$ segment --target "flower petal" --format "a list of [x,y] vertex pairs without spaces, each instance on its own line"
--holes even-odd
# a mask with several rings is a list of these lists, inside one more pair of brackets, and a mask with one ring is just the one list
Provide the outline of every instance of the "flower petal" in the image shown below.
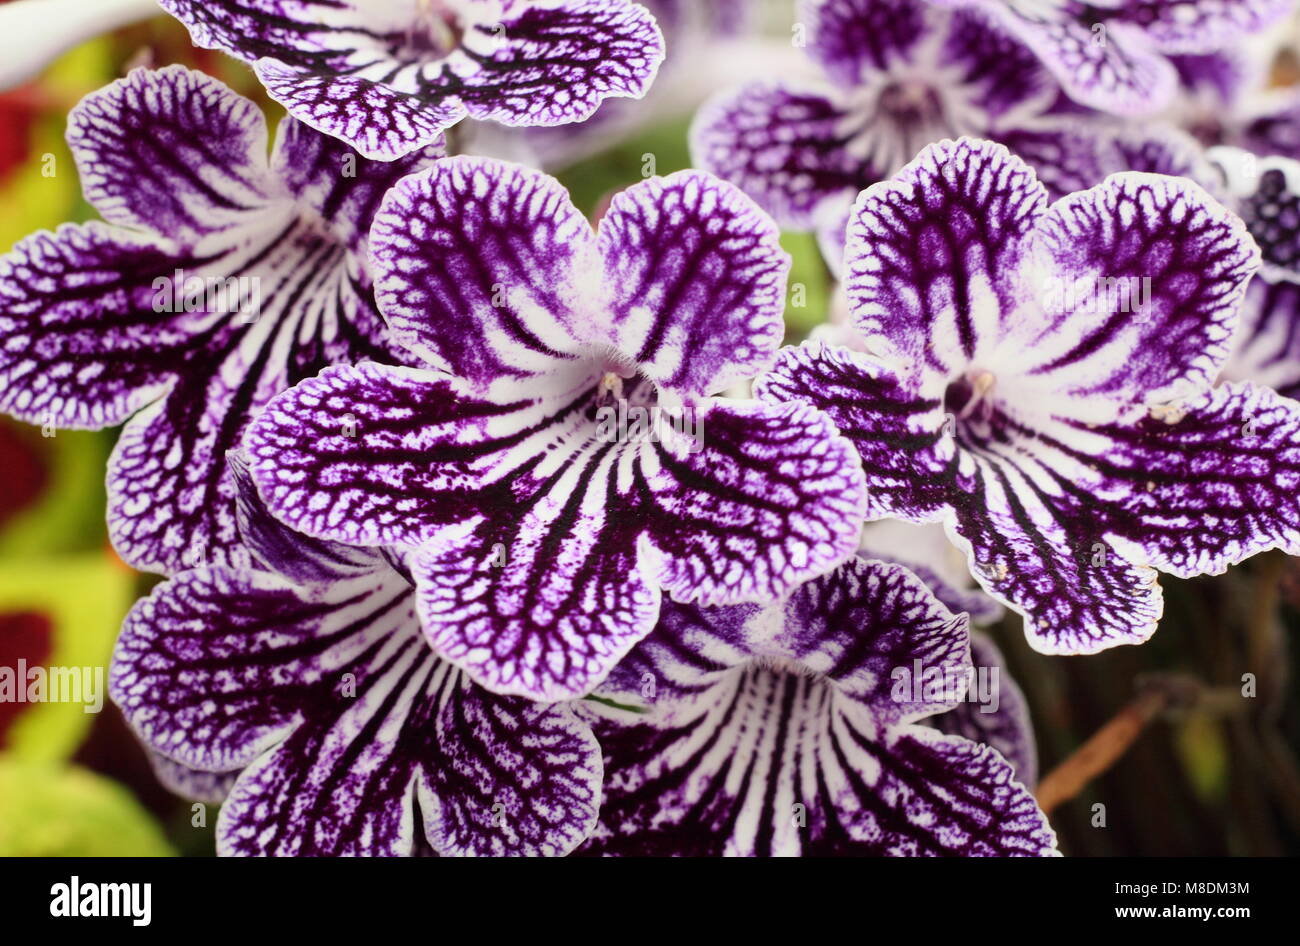
[[595,815],[601,769],[597,747],[588,728],[567,709],[501,700],[471,687],[458,671],[433,656],[420,636],[409,587],[390,571],[328,585],[295,586],[263,573],[216,569],[185,573],[164,585],[131,612],[118,645],[111,682],[113,696],[146,742],[183,764],[220,771],[245,766],[222,809],[217,846],[222,854],[325,855],[354,854],[411,855],[426,837],[438,854],[564,854],[588,834]]
[[257,105],[203,73],[175,65],[155,71],[139,69],[84,98],[69,114],[67,137],[79,170],[86,199],[111,223],[137,227],[189,245],[210,234],[242,225],[287,196],[284,186],[271,172],[267,159],[267,127]]
[[574,456],[530,503],[497,509],[493,517],[450,528],[417,551],[411,564],[418,588],[420,618],[434,650],[465,670],[476,683],[493,692],[554,701],[578,698],[590,692],[635,643],[652,630],[662,596],[638,561],[635,525],[621,523],[612,486],[617,456],[612,452],[595,450]]
[[794,659],[814,673],[835,681],[838,693],[860,702],[881,725],[892,728],[952,709],[964,695],[970,664],[968,617],[951,614],[909,570],[899,565],[855,557],[833,572],[800,586],[786,602],[783,630],[761,646],[760,651]]
[[807,25],[812,35],[809,52],[820,63],[834,83],[841,86],[862,85],[876,73],[887,70],[890,64],[898,60],[912,58],[916,46],[927,33],[927,9],[925,4],[914,0],[818,0],[804,9],[811,20]]
[[239,539],[249,554],[241,557],[240,566],[244,568],[258,567],[290,579],[299,584],[350,580],[376,569],[375,553],[372,549],[344,545],[311,538],[291,529],[270,515],[258,493],[244,458],[235,452],[227,454],[227,463],[236,494],[236,508]]
[[209,772],[184,766],[151,749],[146,749],[152,770],[162,785],[173,793],[183,798],[214,805],[223,804],[238,777],[238,772]]
[[598,246],[612,293],[612,344],[660,388],[687,396],[715,394],[767,367],[785,331],[782,316],[790,256],[780,248],[777,226],[735,187],[700,172],[686,171],[636,184],[615,196],[599,227]]
[[891,180],[874,185],[860,195],[850,220],[845,259],[845,279],[855,323],[871,347],[890,360],[901,360],[910,371],[944,371],[969,361],[983,338],[996,337],[1021,300],[1019,269],[1025,253],[1024,241],[1046,206],[1046,194],[1030,168],[1000,144],[964,139],[931,145]]
[[794,404],[757,404],[750,402],[718,402],[698,420],[703,441],[682,451],[673,430],[665,431],[664,444],[646,466],[646,499],[653,509],[645,537],[662,558],[657,567],[659,580],[676,601],[718,604],[771,600],[808,579],[832,569],[856,551],[866,499],[864,479],[857,455],[823,413]]
[[1177,88],[1177,72],[1169,61],[1153,48],[1150,38],[1136,25],[1119,20],[1091,24],[1068,13],[1064,18],[1039,19],[1025,13],[1012,3],[994,2],[985,7],[998,16],[1001,23],[1036,52],[1076,102],[1106,112],[1122,115],[1146,115],[1158,111],[1168,103]]
[[457,93],[472,117],[513,126],[558,125],[585,120],[608,97],[640,98],[646,93],[665,54],[663,37],[650,12],[640,5],[619,0],[559,0],[542,5],[516,4],[499,23],[477,28],[489,40],[487,56],[471,50],[476,69],[462,73]]
[[582,269],[594,245],[594,234],[559,182],[539,172],[489,159],[460,157],[439,161],[429,172],[403,180],[387,196],[371,232],[378,302],[398,340],[430,362],[483,389],[501,377],[526,378],[557,368],[578,349],[578,333],[586,331],[594,314],[582,310],[573,274]]
[[810,229],[817,206],[827,199],[855,193],[884,176],[888,169],[871,167],[848,150],[843,125],[847,114],[829,95],[819,91],[781,83],[752,84],[714,98],[697,112],[691,131],[691,152],[695,164],[738,186],[784,227]]
[[1121,6],[1125,19],[1139,24],[1154,44],[1163,51],[1179,53],[1206,53],[1227,48],[1241,41],[1245,34],[1254,33],[1272,24],[1293,10],[1291,0],[1194,0],[1186,3],[1172,4],[1158,0],[1124,0]]
[[1103,510],[1088,494],[1089,482],[1096,477],[1082,457],[1077,465],[1065,464],[1028,436],[1020,435],[1000,449],[971,459],[970,479],[961,490],[973,497],[955,510],[948,535],[968,556],[970,569],[983,588],[1024,616],[1027,637],[1032,648],[1048,654],[1094,653],[1118,645],[1145,641],[1154,632],[1164,606],[1155,571],[1130,560],[1109,546]]
[[157,280],[170,281],[175,267],[188,262],[146,237],[93,222],[83,225],[64,224],[56,233],[40,232],[22,240],[0,262],[0,411],[31,423],[90,429],[116,425],[166,392],[175,382],[176,359],[207,318],[206,313],[154,312]]
[[243,442],[250,471],[260,494],[274,515],[297,531],[316,538],[362,546],[417,544],[437,529],[468,514],[463,500],[490,478],[497,460],[489,445],[480,448],[472,440],[495,418],[511,419],[511,409],[456,397],[451,379],[435,372],[370,364],[332,367],[276,397],[249,427]]
[[1112,445],[1098,468],[1105,479],[1097,492],[1113,506],[1108,518],[1111,538],[1126,556],[1183,577],[1222,573],[1228,566],[1267,549],[1281,548],[1295,555],[1300,549],[1300,404],[1247,382],[1222,384],[1181,404],[1178,417],[1146,418],[1133,425],[1111,425],[1096,431]]
[[428,11],[416,2],[377,5],[350,0],[302,0],[288,5],[274,0],[162,0],[162,6],[186,24],[196,45],[221,49],[253,64],[270,95],[302,122],[345,141],[369,158],[389,161],[429,144],[446,127],[469,115],[513,125],[551,125],[584,120],[607,96],[643,96],[663,58],[663,39],[651,15],[642,6],[617,0],[564,0],[543,4],[508,4],[498,23],[481,21],[493,8],[487,4],[461,5],[456,25],[461,35],[434,39],[439,11]]
[[941,523],[916,524],[898,519],[886,519],[869,523],[864,530],[858,554],[865,558],[901,564],[915,575],[938,600],[955,613],[967,612],[974,624],[987,624],[1000,620],[1004,613],[1002,606],[978,588],[972,587],[974,580],[967,569],[965,559],[949,542]]
[[1207,385],[1214,380],[1227,354],[1245,284],[1258,265],[1257,251],[1240,221],[1192,181],[1133,172],[1113,175],[1097,187],[1060,200],[1042,217],[1035,234],[1035,246],[1045,254],[1044,271],[1049,274],[1041,292],[1047,316],[1038,326],[1026,319],[1015,336],[1028,372],[1056,392],[1078,397],[1101,395],[1116,403],[1158,401],[1171,395],[1176,387]]

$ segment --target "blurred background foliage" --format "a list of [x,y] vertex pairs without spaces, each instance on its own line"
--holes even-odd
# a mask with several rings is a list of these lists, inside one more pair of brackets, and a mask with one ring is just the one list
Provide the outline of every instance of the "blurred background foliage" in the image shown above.
[[[1142,692],[1164,693],[1161,709],[1117,762],[1051,813],[1065,853],[1077,855],[1275,855],[1300,853],[1300,705],[1292,680],[1299,671],[1294,643],[1300,605],[1300,562],[1276,553],[1260,557],[1224,576],[1181,582],[1165,577],[1166,614],[1152,642],[1085,658],[1048,657],[1029,650],[1016,617],[991,629],[1030,703],[1037,729],[1042,773],[1066,760]],[[128,569],[113,553],[104,526],[104,466],[118,431],[50,433],[0,417],[0,665],[107,666],[118,625],[133,602],[159,580]],[[0,704],[0,855],[211,855],[216,814],[170,794],[162,785],[116,709],[108,702],[98,715],[68,704]],[[192,46],[180,25],[162,16],[89,42],[61,57],[39,79],[0,98],[0,252],[34,230],[92,218],[62,134],[67,113],[80,98],[136,66],[181,62],[208,72],[265,106],[272,122],[282,115],[242,64]],[[661,175],[688,166],[688,114],[673,116],[560,173],[581,209],[597,217],[612,193],[641,178],[648,155]],[[834,286],[812,236],[788,233],[782,240],[794,259],[787,311],[787,342],[797,342],[828,316]],[[1245,674],[1255,674],[1257,696],[1235,699]]]

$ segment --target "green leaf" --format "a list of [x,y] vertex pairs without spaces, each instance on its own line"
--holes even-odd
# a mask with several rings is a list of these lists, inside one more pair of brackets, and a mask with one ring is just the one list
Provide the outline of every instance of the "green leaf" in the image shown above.
[[0,754],[0,857],[117,856],[169,856],[174,854],[157,823],[128,790],[117,783],[82,768],[24,761]]

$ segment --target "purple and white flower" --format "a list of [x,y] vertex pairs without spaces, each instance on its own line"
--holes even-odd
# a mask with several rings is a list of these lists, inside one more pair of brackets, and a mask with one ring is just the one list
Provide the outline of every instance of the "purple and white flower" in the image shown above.
[[585,702],[578,712],[591,719],[604,753],[605,782],[599,823],[580,855],[1051,855],[1056,841],[1046,819],[1005,758],[988,745],[917,724],[956,706],[964,697],[972,669],[966,616],[953,616],[909,571],[897,565],[855,559],[828,575],[806,583],[780,603],[712,608],[666,603],[657,629],[631,652],[595,695],[614,705]]
[[167,573],[205,561],[221,563],[236,540],[233,489],[223,454],[237,444],[246,423],[273,395],[328,365],[370,359],[400,359],[374,303],[367,245],[370,220],[390,184],[439,158],[442,148],[431,146],[398,162],[370,162],[292,119],[282,122],[269,160],[265,120],[255,104],[201,73],[171,66],[155,72],[140,70],[85,98],[70,115],[68,136],[88,200],[105,220],[33,234],[0,261],[0,410],[33,424],[94,430],[127,422],[109,466],[109,534],[122,557],[136,568]]
[[160,0],[162,7],[186,24],[196,45],[221,50],[250,63],[270,95],[301,122],[351,144],[361,155],[389,161],[438,141],[441,132],[467,116],[512,126],[556,125],[585,120],[607,96],[640,98],[649,86],[664,56],[663,37],[648,10],[625,0],[215,0]]
[[844,266],[854,320],[872,355],[815,343],[783,351],[776,368],[755,386],[759,398],[770,403],[803,402],[824,409],[857,448],[869,477],[869,519],[892,516],[916,522],[942,521],[985,590],[1025,616],[1031,645],[1048,653],[1088,653],[1149,638],[1163,610],[1156,569],[1182,577],[1215,572],[1267,548],[1300,551],[1300,406],[1250,382],[1212,386],[1228,353],[1245,284],[1259,264],[1259,253],[1241,221],[1188,179],[1124,172],[1050,206],[1031,169],[999,144],[963,139],[930,146],[896,178],[863,191],[854,209]]
[[1180,80],[1179,92],[1169,110],[1169,118],[1192,134],[1205,145],[1238,147],[1262,156],[1300,157],[1300,90],[1293,86],[1273,87],[1269,67],[1273,59],[1272,50],[1232,48],[1204,55],[1174,57]]
[[413,587],[382,553],[309,540],[284,528],[265,514],[235,465],[241,488],[241,527],[249,555],[243,565],[209,567],[181,573],[161,585],[131,610],[117,645],[110,677],[110,692],[172,786],[195,798],[224,802],[216,829],[219,855],[438,855],[567,854],[591,833],[599,804],[603,762],[591,730],[569,706],[540,704],[487,692],[431,651],[418,625]]
[[421,619],[436,651],[492,691],[555,700],[586,694],[656,622],[663,592],[678,601],[723,604],[772,598],[840,563],[856,549],[865,499],[860,461],[820,411],[797,404],[770,405],[711,397],[769,365],[780,342],[788,257],[779,247],[776,226],[735,188],[697,171],[646,180],[617,195],[595,231],[552,177],[501,162],[457,156],[404,180],[391,191],[371,231],[379,302],[396,338],[424,360],[425,368],[333,367],[273,401],[244,439],[253,476],[271,511],[296,530],[325,540],[402,549],[417,586]]
[[1082,119],[1052,115],[1061,90],[1031,51],[976,11],[940,9],[922,0],[823,0],[807,6],[808,53],[823,72],[824,82],[775,81],[749,84],[717,98],[698,113],[691,132],[694,163],[739,186],[787,228],[814,229],[823,214],[835,215],[832,226],[842,221],[842,210],[862,188],[892,175],[929,143],[963,134],[996,139],[1045,160],[1060,161],[1075,149],[1074,134]]
[[1293,0],[1105,0],[1096,3],[1079,0],[934,0],[944,6],[974,7],[987,12],[1037,53],[1074,100],[1099,110],[1125,115],[1149,115],[1165,107],[1175,94],[1179,76],[1170,56],[1213,53],[1278,21],[1292,9]]

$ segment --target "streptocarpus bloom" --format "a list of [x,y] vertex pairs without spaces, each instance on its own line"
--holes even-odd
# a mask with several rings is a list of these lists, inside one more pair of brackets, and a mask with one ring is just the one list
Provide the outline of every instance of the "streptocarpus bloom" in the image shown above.
[[696,164],[739,186],[784,226],[807,230],[814,226],[819,209],[840,196],[846,205],[864,187],[893,175],[929,142],[965,134],[1001,140],[1004,135],[1037,154],[1070,149],[1067,131],[1045,115],[1057,100],[1060,89],[1032,52],[976,12],[941,10],[921,0],[820,0],[808,6],[808,52],[821,68],[827,82],[819,86],[790,82],[755,83],[719,97],[699,112],[692,129],[692,151]]
[[590,728],[568,708],[489,694],[431,651],[418,626],[412,587],[381,553],[308,540],[283,528],[262,511],[250,487],[242,484],[241,529],[250,553],[244,565],[209,567],[177,574],[136,605],[125,622],[110,674],[110,693],[174,786],[198,798],[225,798],[217,828],[217,852],[224,855],[361,855],[566,854],[591,833],[600,796],[601,757]]
[[106,220],[31,235],[0,261],[0,410],[33,424],[96,429],[127,422],[111,461],[108,478],[110,536],[125,561],[142,570],[169,572],[207,560],[221,563],[236,540],[231,484],[222,458],[238,441],[247,420],[276,393],[330,364],[394,356],[373,298],[366,243],[370,219],[387,188],[400,177],[432,162],[442,151],[432,146],[399,162],[372,163],[290,118],[282,123],[269,161],[265,120],[255,104],[199,72],[169,66],[156,72],[139,70],[84,99],[70,115],[68,136],[88,199]]
[[1180,93],[1170,109],[1170,119],[1194,135],[1206,146],[1229,146],[1242,148],[1258,155],[1300,158],[1300,90],[1294,86],[1274,87],[1271,81],[1272,50],[1225,49],[1212,54],[1174,58],[1180,79]]
[[437,141],[442,130],[468,116],[510,125],[555,125],[584,120],[609,96],[641,97],[649,86],[664,55],[662,36],[653,18],[641,5],[623,0],[160,0],[162,7],[186,24],[196,45],[218,49],[251,63],[269,95],[305,124],[346,141],[366,157],[389,161]]
[[909,571],[899,566],[856,559],[796,590],[787,600],[768,606],[704,608],[667,603],[656,631],[631,652],[595,695],[645,713],[587,703],[578,711],[591,719],[605,756],[605,782],[599,824],[579,853],[613,855],[1047,855],[1055,852],[1055,839],[1047,820],[1005,759],[989,746],[916,724],[963,699],[971,668],[967,621],[944,608]]
[[936,0],[945,6],[969,6],[984,10],[1035,51],[1076,101],[1100,110],[1125,115],[1149,115],[1166,106],[1174,95],[1179,77],[1168,56],[1215,52],[1283,17],[1293,7],[1293,0],[1073,0]]
[[733,187],[696,171],[643,181],[618,194],[595,232],[554,178],[507,163],[457,156],[404,180],[389,193],[372,231],[379,303],[396,337],[428,363],[426,371],[369,365],[328,369],[274,401],[245,436],[252,474],[271,511],[299,532],[348,544],[402,546],[417,585],[421,618],[436,650],[492,691],[556,700],[584,694],[655,624],[663,590],[676,600],[721,603],[769,599],[841,562],[856,548],[865,498],[860,462],[823,414],[803,405],[729,401],[709,396],[768,366],[780,341],[788,257],[779,247],[776,226]]
[[962,139],[930,146],[895,179],[860,194],[850,226],[844,271],[854,319],[872,355],[815,343],[783,352],[774,371],[756,384],[760,400],[819,404],[857,447],[869,476],[869,518],[893,516],[916,522],[943,521],[984,589],[1025,616],[1031,645],[1049,653],[1085,653],[1144,640],[1154,631],[1163,606],[1155,569],[1183,577],[1218,571],[1273,546],[1300,552],[1300,405],[1247,382],[1212,386],[1228,353],[1244,286],[1260,257],[1242,222],[1189,180],[1128,172],[1050,205],[1031,169],[998,144]]

